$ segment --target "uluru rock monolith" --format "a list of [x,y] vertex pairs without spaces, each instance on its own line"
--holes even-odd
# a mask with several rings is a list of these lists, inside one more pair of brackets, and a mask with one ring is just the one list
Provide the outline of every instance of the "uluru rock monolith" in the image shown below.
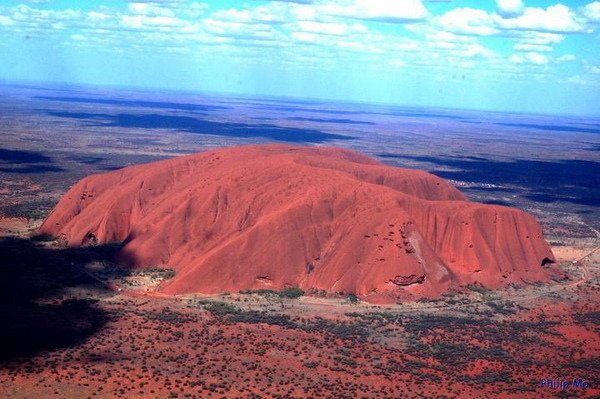
[[294,287],[333,294],[355,294],[366,301],[383,302],[437,296],[449,289],[477,282],[489,288],[549,280],[542,263],[555,259],[534,217],[518,209],[470,202],[461,192],[445,181],[427,172],[386,166],[371,158],[346,149],[279,145],[257,145],[219,149],[126,168],[85,178],[72,187],[62,198],[40,228],[40,233],[57,236],[72,246],[124,241],[119,259],[130,268],[169,267],[176,270],[176,276],[158,288],[166,294],[239,292],[248,289],[280,289]]

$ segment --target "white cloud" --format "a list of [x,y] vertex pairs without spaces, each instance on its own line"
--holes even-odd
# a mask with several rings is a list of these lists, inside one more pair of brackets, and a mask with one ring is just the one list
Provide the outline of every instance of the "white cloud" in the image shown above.
[[144,15],[149,16],[153,16],[172,17],[175,15],[174,11],[166,7],[162,7],[151,3],[146,3],[137,2],[128,4],[128,9],[132,12],[136,14]]
[[455,53],[457,55],[464,58],[475,58],[479,57],[484,58],[491,58],[496,56],[497,54],[493,51],[479,44],[470,44]]
[[179,4],[171,6],[174,12],[179,15],[194,19],[198,18],[204,14],[209,7],[209,5],[205,3],[193,2],[195,3],[187,3]]
[[56,10],[48,10],[32,8],[22,4],[15,7],[12,16],[12,20],[16,22],[32,23],[36,23],[52,21],[53,22],[76,21],[80,21],[84,15],[81,11],[72,9]]
[[136,16],[125,15],[121,18],[121,22],[123,26],[130,28],[140,28],[144,25],[143,21],[143,17],[138,15]]
[[413,51],[419,49],[419,48],[421,44],[419,41],[411,39],[405,38],[402,40],[398,39],[388,46],[388,48],[392,51]]
[[548,64],[549,60],[548,57],[538,53],[532,52],[528,52],[521,54],[514,54],[509,58],[512,63],[517,64],[543,65]]
[[301,32],[293,32],[291,36],[295,40],[299,42],[313,44],[317,44],[320,40],[319,36],[315,34],[311,33]]
[[582,11],[583,15],[591,22],[600,22],[600,1],[597,1],[590,3],[585,6]]
[[316,2],[316,0],[272,0],[270,1],[279,2],[289,3],[306,4],[311,4]]
[[501,16],[506,18],[510,18],[518,16],[522,14],[524,9],[524,5],[522,0],[496,0],[496,4],[498,12]]
[[344,35],[348,33],[349,29],[348,25],[340,23],[326,23],[311,21],[299,21],[298,24],[299,29],[304,32],[331,35]]
[[429,41],[452,42],[452,43],[461,42],[466,42],[474,40],[466,36],[454,34],[454,33],[443,31],[435,32],[426,34],[426,39]]
[[248,23],[259,23],[280,24],[288,21],[287,13],[288,9],[280,9],[276,7],[260,6],[254,8],[242,10],[235,9],[219,10],[212,14],[211,18],[233,22]]
[[518,41],[519,43],[537,45],[551,45],[556,44],[561,42],[565,39],[564,35],[553,33],[539,32],[532,31],[528,32],[520,32]]
[[85,41],[86,39],[86,37],[80,34],[74,34],[70,36],[71,39],[77,41]]
[[[484,10],[471,8],[456,8],[447,12],[434,20],[441,30],[461,35],[482,36],[500,35],[518,37],[537,35],[556,35],[551,38],[562,38],[557,34],[582,33],[589,31],[586,27],[585,22],[566,6],[558,4],[545,9],[529,7],[523,9],[519,15],[515,14],[508,16],[506,12],[500,12],[500,14],[491,14]],[[547,45],[551,43],[519,43],[523,44],[542,44]]]
[[219,20],[211,18],[207,18],[202,21],[202,25],[206,32],[214,35],[235,38],[245,40],[251,39],[270,40],[275,40],[274,33],[269,24],[232,22]]
[[406,62],[401,59],[394,59],[389,62],[389,63],[391,67],[396,68],[402,68],[406,66]]
[[13,25],[14,23],[12,19],[6,16],[4,16],[0,15],[0,26],[6,26]]
[[570,77],[565,81],[568,83],[580,85],[587,85],[588,83],[587,81],[583,79],[580,75],[575,75]]
[[569,62],[574,61],[576,60],[576,56],[572,54],[566,54],[564,55],[556,58],[557,63],[558,62]]
[[[244,2],[234,8],[210,10],[205,3],[149,1],[137,0],[124,8],[101,6],[86,11],[37,9],[28,6],[0,7],[0,34],[33,32],[59,36],[55,30],[63,30],[63,42],[76,47],[91,47],[116,51],[128,47],[148,51],[163,51],[181,54],[219,54],[241,62],[276,63],[321,68],[326,66],[355,65],[358,69],[367,65],[424,66],[423,71],[468,68],[479,74],[547,74],[560,63],[577,60],[573,53],[554,57],[552,52],[556,44],[565,41],[571,35],[588,32],[596,27],[591,23],[600,0],[573,11],[562,4],[545,8],[525,8],[520,1],[496,0],[497,10],[489,12],[474,8],[455,8],[440,15],[431,15],[423,5],[426,0],[339,0]],[[589,83],[593,81],[595,67],[582,62],[571,64]],[[406,24],[401,27],[363,22],[370,20]]]
[[371,20],[394,23],[408,23],[423,20],[429,15],[421,0],[404,0],[400,1],[380,0],[351,0],[353,1],[332,2],[324,3],[320,8],[325,14],[358,19]]
[[534,44],[520,43],[516,43],[513,48],[517,51],[532,52],[549,52],[553,50],[554,49],[550,46],[546,45]]
[[316,7],[310,6],[295,6],[290,9],[291,14],[295,20],[317,20],[317,11]]
[[104,13],[93,11],[92,11],[88,13],[87,16],[91,21],[105,21],[111,18],[110,16]]
[[592,65],[586,65],[586,71],[593,74],[600,74],[600,66]]
[[370,43],[366,42],[356,41],[338,41],[336,44],[337,48],[343,50],[347,52],[352,52],[358,55],[375,55],[380,56],[387,53],[386,49],[385,49],[380,46],[375,46]]
[[177,18],[164,16],[154,16],[138,15],[132,16],[128,15],[124,15],[121,19],[122,25],[127,28],[150,28],[154,27],[158,28],[163,27],[172,27],[181,26],[185,24],[185,22]]
[[503,18],[499,16],[496,19],[496,25],[504,29],[535,31],[546,32],[565,33],[584,32],[584,27],[577,19],[575,13],[566,6],[560,4],[556,4],[545,9],[528,7],[523,11],[522,15],[515,18]]
[[494,21],[491,15],[484,10],[469,8],[458,8],[447,12],[438,19],[441,26],[447,31],[460,34],[485,36],[497,33],[499,32],[494,26]]

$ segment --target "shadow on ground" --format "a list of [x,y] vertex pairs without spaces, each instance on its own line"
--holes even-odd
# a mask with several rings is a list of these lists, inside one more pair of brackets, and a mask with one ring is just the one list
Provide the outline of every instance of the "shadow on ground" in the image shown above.
[[[385,160],[396,160],[401,164],[404,159],[430,164],[435,166],[426,168],[436,175],[445,179],[481,183],[489,183],[504,186],[516,186],[525,190],[525,197],[534,201],[543,203],[564,202],[596,207],[600,206],[600,162],[584,160],[556,160],[546,161],[517,159],[510,161],[500,161],[474,157],[462,158],[400,155],[383,153],[376,155]],[[447,170],[448,166],[454,170]]]
[[92,300],[85,299],[72,295],[71,290],[84,287],[99,293],[104,292],[108,293],[108,289],[83,271],[81,266],[94,261],[114,261],[119,246],[110,245],[91,247],[49,250],[39,243],[28,239],[10,237],[0,239],[0,319],[2,323],[0,330],[0,367],[8,361],[24,360],[43,352],[77,345],[101,329],[109,319],[109,315]]
[[228,109],[228,107],[212,105],[189,103],[180,103],[161,101],[151,101],[127,99],[96,98],[88,97],[57,96],[37,96],[33,98],[44,100],[73,103],[94,104],[125,107],[144,108],[162,109],[188,111],[205,112]]
[[24,174],[52,172],[61,172],[63,169],[54,165],[53,159],[38,152],[15,150],[0,148],[0,172]]
[[580,126],[552,125],[537,124],[519,123],[495,123],[500,126],[514,127],[518,127],[526,129],[532,129],[555,132],[570,132],[585,133],[600,134],[600,128],[595,125],[588,125],[589,127]]
[[280,126],[269,124],[255,124],[224,122],[220,122],[203,119],[197,117],[153,114],[115,114],[64,112],[51,111],[47,114],[56,117],[89,120],[90,126],[101,127],[109,127],[155,129],[172,129],[189,133],[238,138],[263,138],[282,142],[301,143],[321,143],[333,140],[349,140],[354,137],[343,135],[323,132],[319,130]]

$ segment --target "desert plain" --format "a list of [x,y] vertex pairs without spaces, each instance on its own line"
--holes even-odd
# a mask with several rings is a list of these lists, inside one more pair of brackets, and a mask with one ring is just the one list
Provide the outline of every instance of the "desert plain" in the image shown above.
[[[61,398],[202,398],[206,397],[283,398],[289,397],[392,398],[513,398],[598,397],[600,340],[599,256],[600,236],[598,152],[600,145],[598,123],[571,117],[491,113],[299,101],[117,91],[70,87],[5,86],[0,101],[0,122],[3,138],[0,154],[0,263],[3,272],[0,311],[5,322],[0,335],[0,396],[10,398],[52,397]],[[360,152],[389,166],[426,170],[450,183],[472,201],[524,210],[538,219],[556,262],[547,266],[548,281],[491,289],[475,283],[457,287],[434,296],[377,305],[351,293],[305,292],[279,286],[207,294],[185,293],[177,295],[161,290],[179,277],[170,266],[126,268],[119,262],[120,242],[68,246],[51,236],[40,235],[40,226],[68,189],[85,176],[178,156],[233,146],[264,144],[340,147]]]

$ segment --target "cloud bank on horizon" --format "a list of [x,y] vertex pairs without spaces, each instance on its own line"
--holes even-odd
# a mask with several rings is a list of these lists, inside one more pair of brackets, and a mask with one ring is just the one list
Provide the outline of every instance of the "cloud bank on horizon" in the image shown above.
[[0,79],[143,87],[334,99],[531,112],[598,114],[600,99],[600,1],[487,0],[220,0],[192,1],[180,0],[132,1],[5,0],[0,7]]

